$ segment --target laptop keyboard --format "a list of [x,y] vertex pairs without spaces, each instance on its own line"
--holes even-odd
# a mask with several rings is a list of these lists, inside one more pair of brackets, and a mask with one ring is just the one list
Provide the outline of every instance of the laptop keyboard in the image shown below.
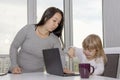
[[80,76],[80,74],[70,73],[64,73],[64,76]]

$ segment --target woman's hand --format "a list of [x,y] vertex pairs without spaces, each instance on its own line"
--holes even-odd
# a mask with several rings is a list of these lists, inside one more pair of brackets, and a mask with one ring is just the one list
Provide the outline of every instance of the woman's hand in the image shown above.
[[66,68],[65,67],[63,71],[65,72],[63,73],[70,73],[68,74],[75,73]]
[[22,73],[22,69],[19,67],[15,67],[14,69],[13,67],[12,73],[15,74],[21,74]]
[[70,47],[72,48],[69,48],[68,53],[69,57],[71,58],[75,57],[75,52],[74,48]]

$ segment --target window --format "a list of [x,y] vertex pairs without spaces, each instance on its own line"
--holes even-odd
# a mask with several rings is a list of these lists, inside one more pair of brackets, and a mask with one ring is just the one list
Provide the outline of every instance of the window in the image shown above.
[[63,12],[63,0],[53,0],[55,1],[46,0],[42,1],[44,0],[37,0],[37,22],[39,22],[45,10],[49,7],[56,7],[62,10]]
[[16,34],[19,30],[19,29],[25,25],[26,23],[27,25],[27,0],[21,0],[23,1],[19,0],[9,0],[11,1],[7,0],[0,0],[0,12],[1,10],[0,15],[1,19],[0,20],[0,54],[9,54],[9,49],[10,45],[14,38]]
[[93,33],[99,35],[101,38],[102,41],[103,37],[103,33],[102,29],[103,31],[102,22],[102,0],[73,0],[73,45],[78,47],[82,47],[82,45],[81,45],[84,38],[88,35]]
[[[84,39],[84,38],[90,34],[95,34],[99,35],[102,41],[103,41],[103,33],[102,29],[103,31],[102,22],[102,0],[73,0],[73,46],[75,46],[81,48],[82,48],[82,42]],[[72,69],[77,72],[78,70],[78,61],[77,57],[73,59],[73,65],[70,65],[74,68]]]

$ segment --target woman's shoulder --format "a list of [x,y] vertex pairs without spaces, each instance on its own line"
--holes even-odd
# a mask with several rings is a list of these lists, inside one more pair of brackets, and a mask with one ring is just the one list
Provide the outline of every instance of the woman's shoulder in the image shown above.
[[17,32],[19,33],[23,33],[21,34],[26,33],[27,33],[36,28],[34,28],[34,25],[30,24],[28,24],[24,26]]
[[23,27],[25,28],[29,28],[30,29],[34,28],[35,30],[35,25],[33,24],[27,24]]
[[33,24],[27,24],[20,29],[23,31],[28,31],[34,29],[35,29],[35,25]]

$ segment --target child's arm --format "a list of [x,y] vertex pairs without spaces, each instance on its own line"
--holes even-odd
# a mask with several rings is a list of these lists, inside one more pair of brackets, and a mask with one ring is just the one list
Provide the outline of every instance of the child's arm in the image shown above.
[[68,50],[68,56],[71,58],[75,57],[75,49],[72,47],[71,46]]

